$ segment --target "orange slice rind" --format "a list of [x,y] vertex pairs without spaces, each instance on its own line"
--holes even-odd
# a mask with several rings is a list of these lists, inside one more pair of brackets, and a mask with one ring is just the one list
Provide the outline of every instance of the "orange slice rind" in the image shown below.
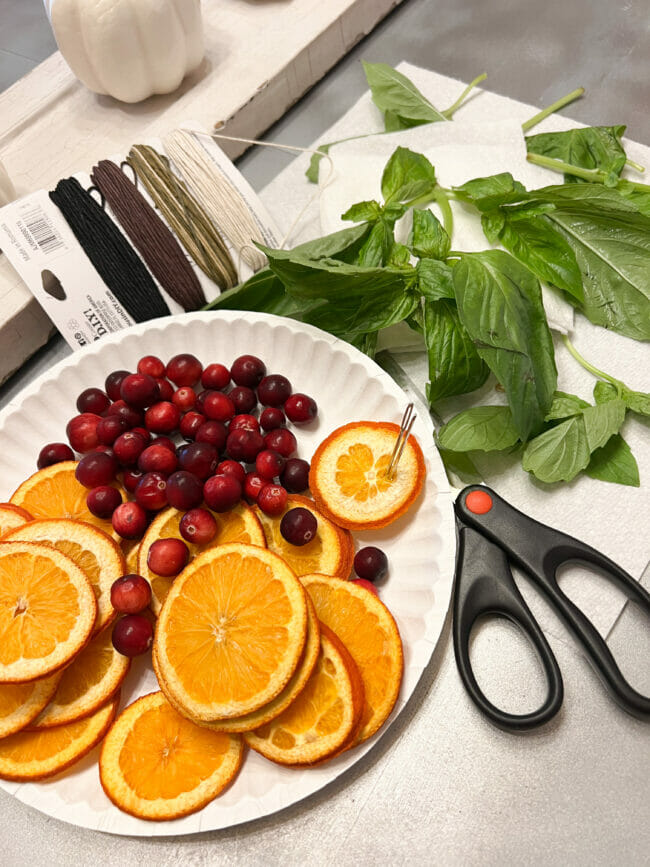
[[0,540],[10,531],[32,520],[31,514],[21,507],[8,503],[0,503]]
[[58,672],[49,677],[36,681],[14,684],[0,684],[0,740],[23,729],[36,719],[52,698],[62,675]]
[[333,521],[349,529],[370,529],[384,527],[403,515],[418,497],[424,483],[425,465],[421,449],[413,436],[409,437],[395,470],[389,478],[387,471],[400,429],[399,425],[386,422],[364,422],[345,424],[328,436],[317,449],[312,459],[309,480],[310,488],[317,506]]
[[107,796],[120,810],[142,819],[159,821],[179,818],[200,810],[222,792],[236,776],[243,760],[243,745],[240,736],[209,731],[182,717],[168,702],[160,691],[139,698],[122,712],[111,728],[103,743],[99,763],[101,784]]

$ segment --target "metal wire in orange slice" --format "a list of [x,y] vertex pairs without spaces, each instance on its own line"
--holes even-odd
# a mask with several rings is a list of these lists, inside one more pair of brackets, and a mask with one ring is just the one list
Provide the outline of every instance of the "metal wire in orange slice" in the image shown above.
[[[180,521],[185,512],[170,508],[159,513],[148,528],[138,550],[137,572],[147,579],[152,587],[152,597],[151,608],[155,614],[159,614],[162,605],[175,579],[159,576],[149,570],[147,563],[149,549],[156,540],[163,538],[182,538],[179,528]],[[222,544],[237,542],[266,547],[266,540],[260,523],[250,507],[242,502],[228,512],[222,513],[211,512],[218,525],[217,535],[209,545],[199,546],[187,542],[191,559],[201,552]]]
[[0,545],[0,683],[14,683],[35,680],[46,676],[69,663],[84,646],[90,637],[96,619],[97,607],[92,587],[87,577],[71,559],[49,545],[30,542],[2,541]]
[[285,765],[310,765],[319,763],[339,753],[349,742],[351,736],[357,730],[364,706],[362,682],[353,659],[337,636],[325,626],[321,626],[320,653],[314,670],[304,689],[284,712],[267,724],[243,735],[245,742],[253,749],[272,761]]
[[[298,576],[315,572],[346,578],[349,576],[354,556],[354,546],[348,531],[338,526],[322,513],[312,499],[298,495],[290,495],[287,500],[287,505],[283,513],[276,517],[271,517],[265,514],[255,505],[255,511],[263,528],[268,547],[284,559]],[[295,546],[286,541],[281,534],[280,527],[282,518],[287,511],[297,507],[306,508],[314,514],[318,523],[318,530],[314,539],[304,546]]]
[[[47,467],[35,473],[22,483],[10,498],[10,502],[25,509],[35,518],[67,518],[92,524],[102,530],[115,539],[119,539],[112,526],[111,521],[98,518],[89,511],[86,504],[88,490],[75,479],[76,461],[65,461]],[[122,494],[124,500],[124,495],[120,488],[116,485]]]
[[123,554],[117,543],[98,528],[84,522],[61,518],[35,520],[12,531],[6,537],[6,541],[40,542],[50,544],[74,561],[88,577],[96,597],[98,611],[94,632],[99,632],[116,616],[110,600],[110,592],[113,582],[126,573],[126,564]]
[[131,660],[116,651],[112,643],[112,627],[109,626],[93,639],[64,671],[56,692],[51,701],[38,717],[28,726],[32,730],[40,730],[69,723],[88,716],[108,701],[120,687],[130,668]]
[[0,503],[0,539],[4,537],[11,530],[24,524],[33,519],[29,512],[21,508],[10,503]]
[[310,473],[310,488],[319,509],[338,524],[349,529],[369,529],[383,527],[393,522],[408,510],[421,491],[425,476],[425,463],[420,447],[413,436],[409,436],[398,463],[389,478],[387,472],[401,426],[386,422],[364,422],[349,423],[337,429],[320,444],[312,459]]
[[18,781],[34,781],[54,776],[79,761],[104,737],[115,716],[119,702],[119,695],[92,715],[75,722],[45,730],[33,732],[21,731],[0,741],[0,778]]
[[160,612],[154,642],[157,661],[165,687],[181,710],[192,719],[205,721],[242,716],[266,704],[281,692],[297,668],[305,643],[307,627],[307,607],[303,588],[294,573],[281,558],[266,549],[239,543],[230,543],[205,551],[186,567],[174,583]]
[[0,740],[26,727],[35,719],[50,701],[56,690],[62,674],[58,672],[53,675],[43,679],[26,683],[0,685]]
[[99,762],[101,784],[110,800],[123,811],[139,818],[158,821],[178,818],[200,810],[222,792],[234,779],[243,761],[243,744],[239,735],[213,732],[198,726],[178,713],[160,691],[142,697],[127,707],[115,721],[103,744]]
[[345,645],[356,663],[364,684],[365,704],[362,725],[356,742],[362,742],[374,734],[387,719],[398,697],[403,671],[403,653],[401,640],[397,626],[390,612],[378,598],[362,586],[321,575],[308,575],[301,579],[313,602],[320,620],[336,633]]

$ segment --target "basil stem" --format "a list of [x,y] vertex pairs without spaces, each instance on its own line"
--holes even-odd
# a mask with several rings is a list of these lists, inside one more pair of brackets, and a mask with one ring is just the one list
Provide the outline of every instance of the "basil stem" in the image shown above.
[[438,184],[433,191],[433,199],[439,207],[443,218],[443,226],[450,239],[452,238],[453,230],[453,214],[449,202],[447,192],[441,187]]
[[579,98],[585,93],[585,88],[579,87],[541,111],[527,121],[522,124],[522,130],[526,132],[542,121],[547,117]]
[[617,395],[620,399],[625,386],[623,382],[605,373],[588,362],[578,351],[569,339],[567,335],[562,335],[563,342],[570,353],[578,362],[582,367],[590,372],[594,375],[611,383],[617,388]]
[[465,89],[454,103],[447,109],[441,112],[447,120],[451,120],[453,115],[461,106],[469,94],[476,86],[487,78],[487,73],[482,73],[473,80]]

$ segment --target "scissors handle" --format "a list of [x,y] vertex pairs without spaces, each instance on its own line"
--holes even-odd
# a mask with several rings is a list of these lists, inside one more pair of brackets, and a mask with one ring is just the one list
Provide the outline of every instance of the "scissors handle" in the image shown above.
[[470,526],[502,548],[508,558],[522,568],[545,593],[549,601],[558,612],[581,645],[608,690],[623,709],[641,719],[650,719],[650,699],[636,691],[625,679],[604,640],[586,616],[566,595],[558,585],[556,574],[559,567],[570,562],[582,562],[594,567],[617,586],[650,615],[650,596],[643,586],[614,562],[591,547],[568,535],[535,521],[510,505],[489,488],[481,486],[470,486],[461,491],[455,503],[456,514],[461,522]]
[[[516,586],[504,551],[470,527],[460,527],[459,532],[454,603],[453,636],[454,649],[458,670],[468,693],[476,705],[495,725],[506,730],[521,731],[536,727],[550,720],[560,709],[563,699],[563,682],[558,664],[545,637]],[[469,644],[472,628],[481,617],[490,615],[505,617],[516,625],[529,639],[540,657],[548,684],[547,698],[536,711],[524,714],[514,714],[498,709],[484,694],[475,678],[470,659]]]

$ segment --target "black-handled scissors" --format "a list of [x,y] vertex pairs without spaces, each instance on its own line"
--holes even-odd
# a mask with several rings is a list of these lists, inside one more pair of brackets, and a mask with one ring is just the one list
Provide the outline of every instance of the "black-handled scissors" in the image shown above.
[[[596,567],[650,614],[650,594],[618,565],[586,544],[536,521],[511,506],[490,489],[483,486],[469,486],[462,490],[455,502],[458,542],[453,609],[453,643],[458,669],[469,695],[482,712],[500,728],[517,731],[529,729],[549,721],[560,709],[563,699],[563,682],[558,664],[545,637],[516,586],[509,565],[509,561],[520,567],[544,592],[545,596],[583,646],[594,667],[615,700],[629,713],[641,719],[650,720],[650,699],[635,691],[624,678],[604,640],[583,613],[561,590],[556,579],[557,568],[568,562],[581,561]],[[479,617],[492,614],[506,617],[517,625],[530,640],[541,658],[548,684],[547,698],[538,710],[525,714],[513,714],[502,711],[489,701],[480,688],[473,673],[469,653],[470,632]]]

